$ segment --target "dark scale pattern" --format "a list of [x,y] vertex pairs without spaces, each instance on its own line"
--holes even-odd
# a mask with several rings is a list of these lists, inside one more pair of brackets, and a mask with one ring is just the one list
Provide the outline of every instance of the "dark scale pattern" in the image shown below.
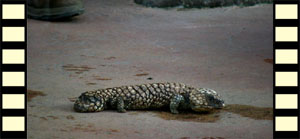
[[105,109],[116,109],[120,112],[126,112],[126,110],[134,109],[161,108],[165,107],[169,107],[172,113],[178,113],[178,109],[191,109],[197,111],[210,110],[214,108],[221,108],[225,106],[223,101],[220,97],[214,90],[202,88],[195,88],[184,84],[174,83],[153,83],[151,84],[146,84],[130,86],[124,86],[112,88],[102,89],[92,91],[88,91],[81,94],[74,104],[74,109],[79,112],[97,112],[101,111]]

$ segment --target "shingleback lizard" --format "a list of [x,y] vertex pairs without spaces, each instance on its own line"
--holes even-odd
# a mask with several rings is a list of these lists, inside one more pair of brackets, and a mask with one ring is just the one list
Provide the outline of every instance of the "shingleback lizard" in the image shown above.
[[126,110],[143,109],[152,109],[159,108],[168,107],[172,113],[176,114],[181,109],[187,110],[190,109],[197,112],[223,108],[225,106],[224,102],[220,97],[214,90],[203,88],[196,88],[179,83],[150,83],[152,84],[147,84],[127,86],[116,87],[112,88],[100,89],[92,91],[88,91],[81,94],[75,102],[74,106],[74,110],[78,112],[99,112],[105,109],[116,109],[120,112],[126,112]]

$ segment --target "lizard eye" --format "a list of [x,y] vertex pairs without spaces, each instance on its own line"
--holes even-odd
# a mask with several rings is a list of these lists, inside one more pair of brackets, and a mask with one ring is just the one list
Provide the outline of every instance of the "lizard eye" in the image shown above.
[[209,101],[213,101],[214,99],[215,98],[211,95],[209,95],[208,98]]

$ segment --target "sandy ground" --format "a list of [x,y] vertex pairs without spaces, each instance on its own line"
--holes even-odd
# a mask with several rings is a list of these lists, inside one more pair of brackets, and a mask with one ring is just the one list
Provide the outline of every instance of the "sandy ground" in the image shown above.
[[118,113],[114,111],[106,111],[99,113],[77,113],[72,110],[73,104],[68,98],[78,97],[83,91],[109,87],[156,82],[181,82],[197,87],[205,87],[214,89],[221,94],[227,104],[242,104],[263,107],[272,107],[272,63],[272,33],[272,4],[266,4],[243,8],[237,7],[230,7],[210,9],[194,9],[188,10],[148,8],[134,4],[132,0],[85,0],[86,13],[70,21],[58,22],[49,22],[33,20],[28,20],[28,89],[42,92],[45,96],[37,96],[28,103],[28,137],[36,139],[51,139],[55,138],[68,139],[84,138],[88,139],[113,138],[203,138],[212,137],[216,139],[230,138],[234,139],[243,138],[272,138],[272,132],[273,120],[256,120],[231,113],[222,113],[221,119],[213,123],[189,122],[174,120],[165,120],[156,116],[151,112],[138,112]]

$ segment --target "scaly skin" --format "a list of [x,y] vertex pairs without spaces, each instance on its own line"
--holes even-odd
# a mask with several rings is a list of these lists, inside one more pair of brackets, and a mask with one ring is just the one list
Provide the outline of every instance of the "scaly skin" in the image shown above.
[[129,86],[124,86],[112,88],[101,89],[92,91],[88,91],[81,94],[74,104],[75,111],[80,112],[97,112],[102,111],[109,108],[116,109],[120,112],[126,112],[126,110],[141,109],[153,109],[158,108],[169,107],[171,112],[175,114],[178,113],[178,109],[190,109],[194,111],[204,111],[221,108],[225,106],[224,102],[216,92],[210,89],[200,88],[195,88],[188,86],[184,84],[174,83],[154,83],[150,84],[146,84]]

